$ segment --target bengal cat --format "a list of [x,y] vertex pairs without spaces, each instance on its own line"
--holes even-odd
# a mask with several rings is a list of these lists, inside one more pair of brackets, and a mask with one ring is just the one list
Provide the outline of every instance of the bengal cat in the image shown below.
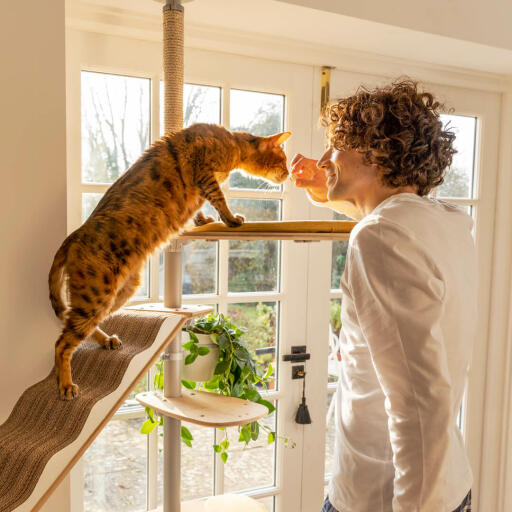
[[129,299],[139,286],[141,270],[149,254],[177,234],[194,213],[196,225],[211,222],[213,218],[206,218],[198,211],[206,199],[216,209],[224,223],[232,228],[244,223],[244,217],[231,213],[220,187],[233,169],[237,168],[275,183],[282,183],[288,176],[286,157],[281,145],[292,133],[286,132],[267,137],[260,137],[242,132],[231,132],[217,125],[195,124],[185,129],[168,134],[156,142],[121,176],[112,184],[85,223],[65,239],[56,254],[49,275],[50,299],[55,313],[63,321],[63,330],[55,345],[55,365],[61,399],[71,400],[78,395],[78,386],[71,381],[71,358],[76,347],[89,335],[106,349],[119,349],[122,343],[116,335],[107,335],[97,326],[105,317],[117,310]]

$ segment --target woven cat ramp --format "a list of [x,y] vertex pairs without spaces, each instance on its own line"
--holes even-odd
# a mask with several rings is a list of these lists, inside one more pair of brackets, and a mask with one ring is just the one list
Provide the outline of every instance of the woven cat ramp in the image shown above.
[[156,312],[125,309],[107,319],[100,327],[108,334],[118,334],[123,344],[120,350],[106,350],[90,339],[82,343],[72,357],[73,378],[80,388],[79,396],[71,401],[64,401],[60,399],[53,368],[48,377],[25,390],[5,423],[0,426],[0,512],[39,510],[49,496],[78,460],[123,402],[140,379],[156,361],[166,346],[176,335],[189,318],[203,314],[211,308],[190,306],[179,309],[166,309]]

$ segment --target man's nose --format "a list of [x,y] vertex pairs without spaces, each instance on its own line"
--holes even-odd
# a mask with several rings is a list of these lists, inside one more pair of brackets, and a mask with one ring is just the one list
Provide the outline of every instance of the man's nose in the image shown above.
[[323,170],[327,169],[330,163],[330,158],[331,154],[330,150],[327,150],[321,157],[317,162],[316,165],[319,169],[323,169]]

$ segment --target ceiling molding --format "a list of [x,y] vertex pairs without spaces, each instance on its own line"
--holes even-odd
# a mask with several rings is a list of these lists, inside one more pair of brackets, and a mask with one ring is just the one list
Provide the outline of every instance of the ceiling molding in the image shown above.
[[[306,65],[318,66],[329,65],[341,70],[371,75],[380,75],[392,78],[402,75],[407,75],[430,83],[451,85],[473,89],[501,92],[511,90],[511,78],[505,75],[463,69],[452,66],[438,65],[374,54],[277,37],[211,26],[186,23],[185,30],[185,47],[222,52]],[[156,42],[161,42],[162,21],[160,16],[92,3],[80,0],[68,0],[66,4],[66,28],[71,29]]]

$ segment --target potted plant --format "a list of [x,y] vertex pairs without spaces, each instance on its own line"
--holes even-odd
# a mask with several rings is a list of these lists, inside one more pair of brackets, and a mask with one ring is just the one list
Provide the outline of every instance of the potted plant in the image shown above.
[[[184,369],[205,357],[211,359],[213,354],[217,354],[213,371],[207,380],[182,379],[182,385],[189,389],[199,388],[207,391],[249,400],[267,406],[270,415],[275,409],[274,405],[260,396],[260,391],[267,390],[272,379],[273,369],[270,363],[267,368],[252,357],[242,338],[244,331],[232,323],[229,317],[212,313],[206,316],[195,319],[193,323],[185,328],[190,336],[183,346],[188,353],[185,359]],[[238,441],[247,444],[258,439],[261,431],[266,431],[268,444],[275,442],[277,434],[259,421],[238,427]],[[158,420],[153,410],[146,408],[147,418],[141,428],[141,433],[150,433],[158,424],[162,424],[162,419]],[[224,439],[213,446],[215,452],[219,453],[223,462],[227,462],[230,442],[224,429]],[[159,360],[155,377],[155,389],[163,389],[163,363]],[[189,430],[182,425],[181,431],[182,441],[191,448],[193,438]],[[212,342],[216,350],[201,344],[201,335],[209,337],[203,341]],[[284,437],[285,446],[294,447],[295,443],[291,439]]]
[[219,356],[219,348],[216,342],[217,334],[203,331],[200,329],[192,327],[187,327],[182,330],[188,335],[188,340],[183,344],[183,348],[189,352],[183,361],[182,374],[183,380],[190,381],[208,381],[213,377],[215,369],[217,365]]

